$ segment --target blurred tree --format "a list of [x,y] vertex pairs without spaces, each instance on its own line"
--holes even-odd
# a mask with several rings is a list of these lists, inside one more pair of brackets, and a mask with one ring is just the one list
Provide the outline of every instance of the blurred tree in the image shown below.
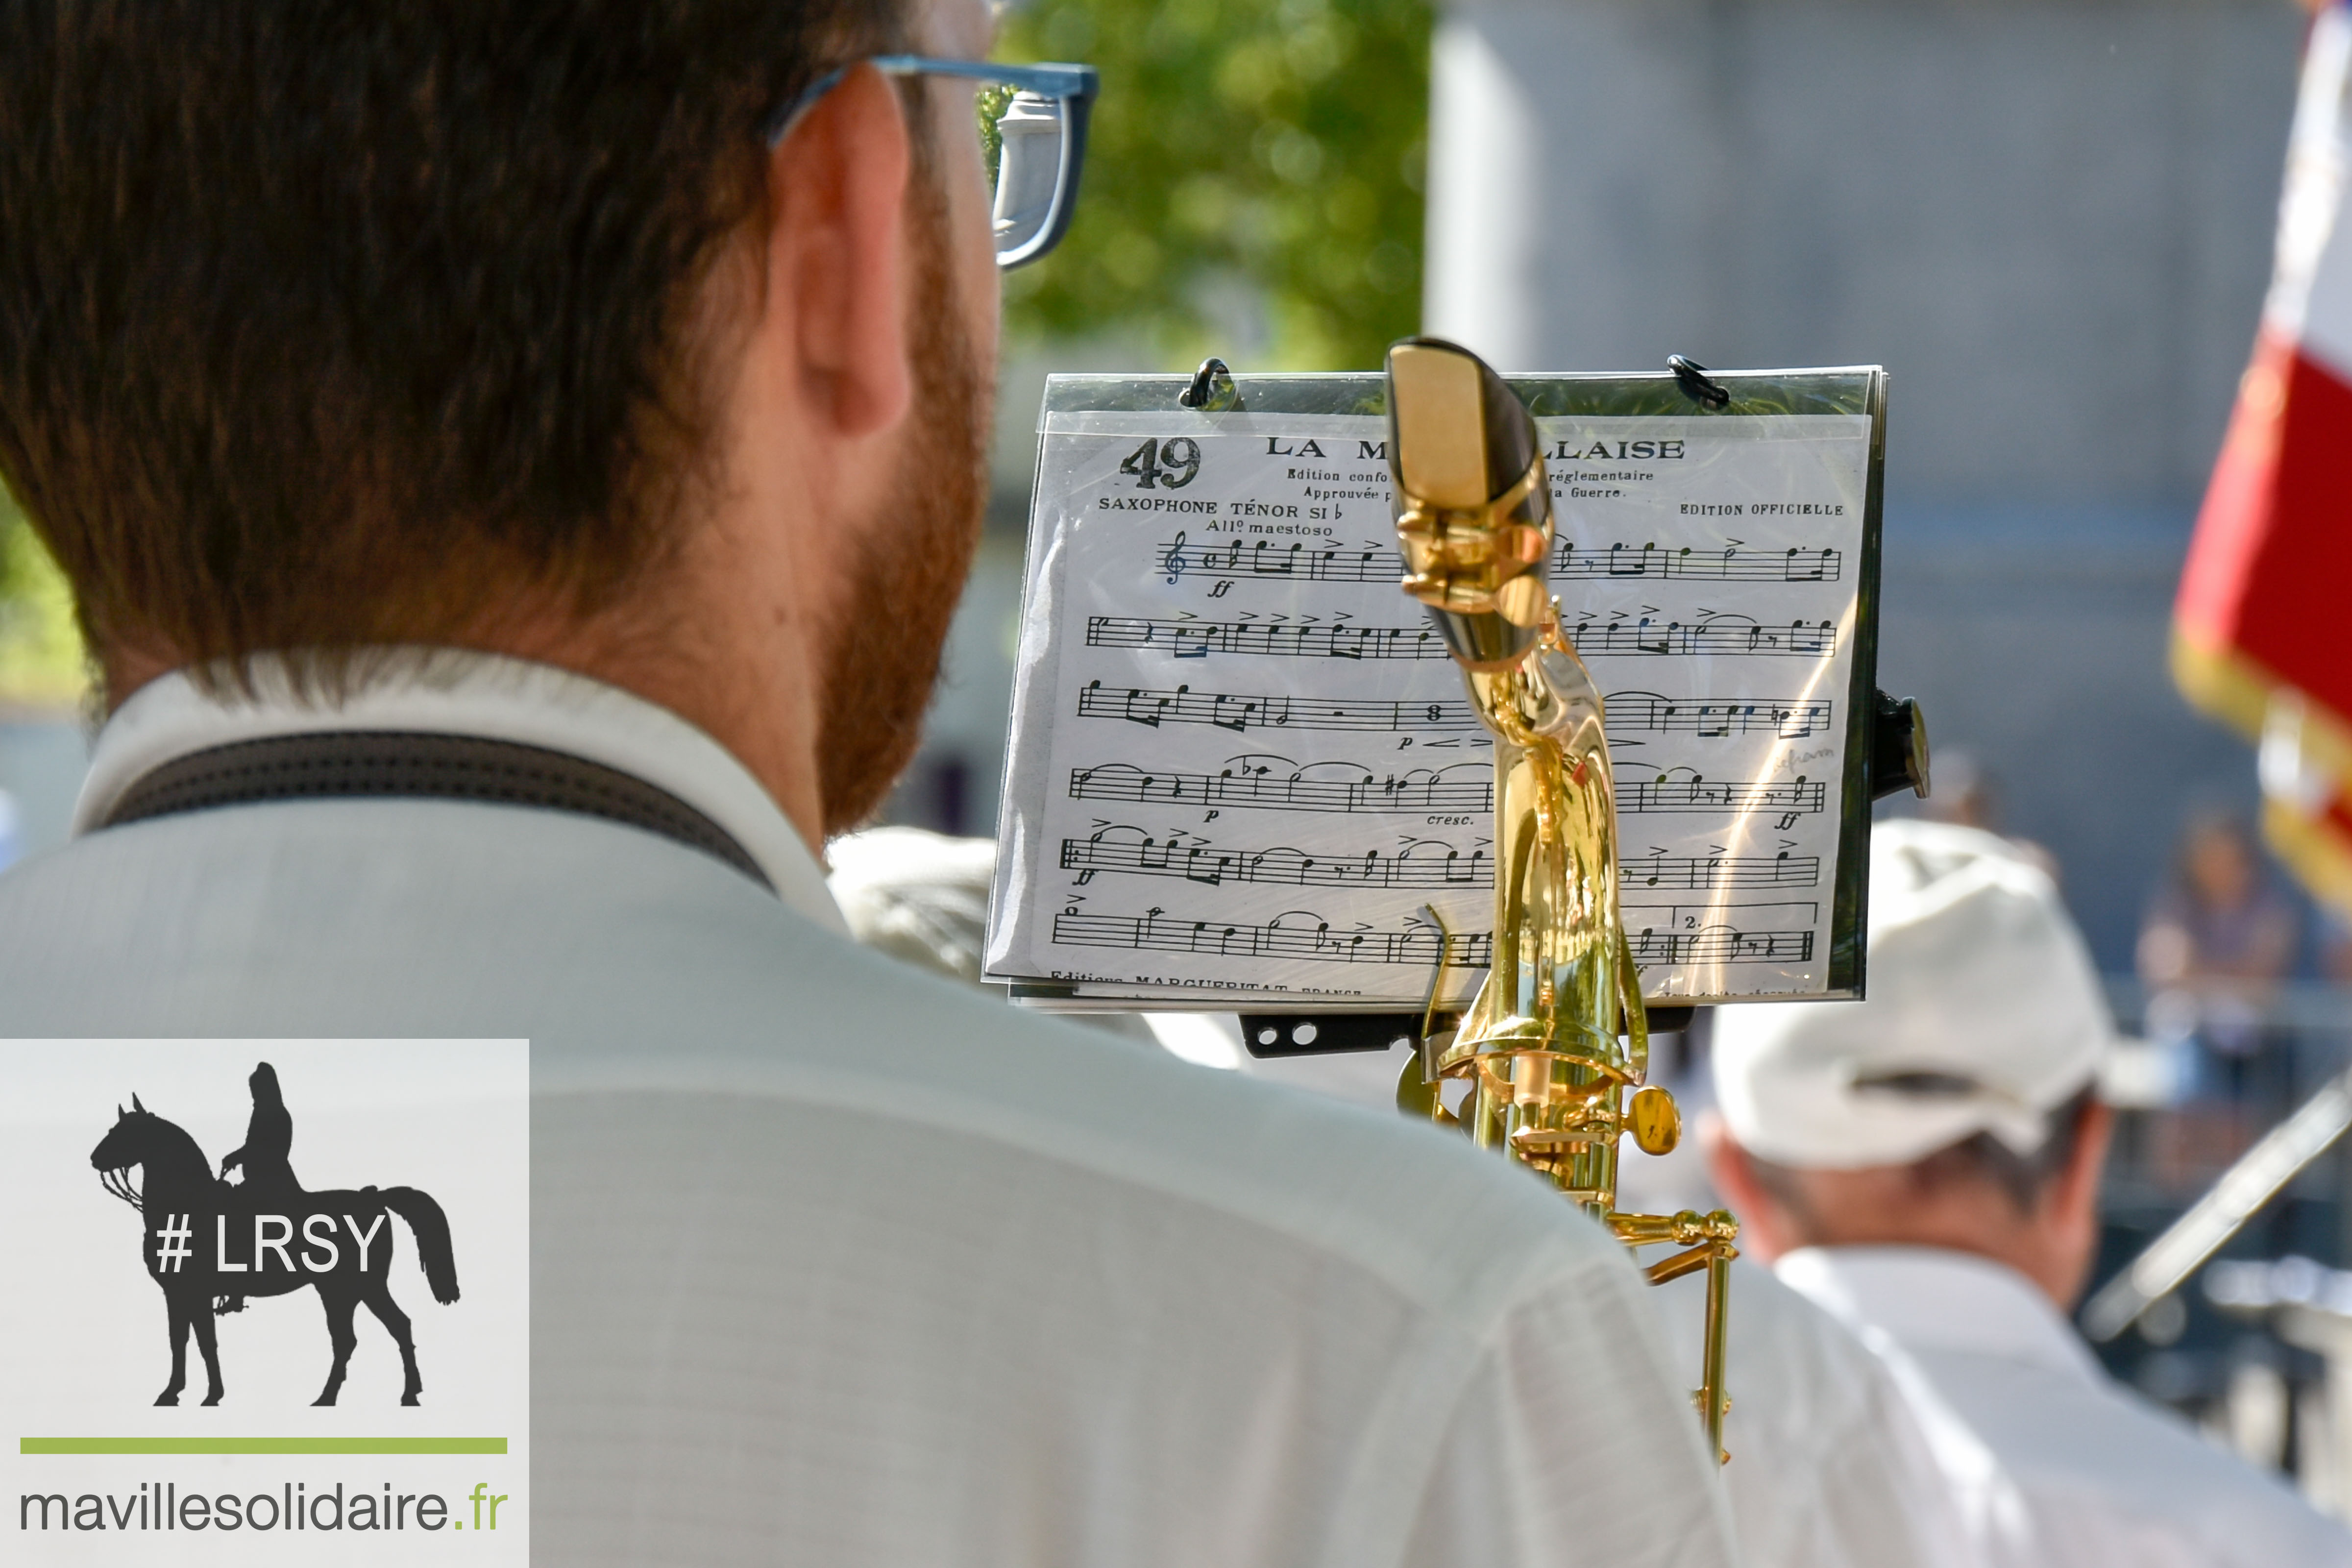
[[1002,58],[1091,62],[1102,72],[1076,225],[1053,258],[1007,277],[1007,327],[1017,341],[1135,333],[1178,369],[1207,353],[1239,353],[1229,342],[1236,314],[1262,307],[1270,341],[1262,368],[1372,369],[1390,341],[1415,331],[1419,319],[1429,43],[1433,16],[1430,0],[1029,0],[1007,16]]
[[87,684],[86,659],[73,613],[71,595],[62,576],[5,489],[0,487],[0,703],[47,706],[70,705],[79,700]]

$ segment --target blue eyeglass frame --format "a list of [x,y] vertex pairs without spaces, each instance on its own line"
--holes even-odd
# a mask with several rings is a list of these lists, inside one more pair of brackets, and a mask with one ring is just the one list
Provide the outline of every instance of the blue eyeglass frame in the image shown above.
[[834,68],[815,79],[767,122],[762,134],[772,149],[782,142],[803,114],[837,86],[856,64],[869,64],[890,77],[934,75],[970,79],[1060,100],[1064,122],[1060,161],[1051,208],[1037,234],[1016,249],[996,253],[998,269],[1010,270],[1036,260],[1053,249],[1065,236],[1075,210],[1091,105],[1099,89],[1099,73],[1091,66],[1058,62],[1023,66],[903,54],[876,56]]

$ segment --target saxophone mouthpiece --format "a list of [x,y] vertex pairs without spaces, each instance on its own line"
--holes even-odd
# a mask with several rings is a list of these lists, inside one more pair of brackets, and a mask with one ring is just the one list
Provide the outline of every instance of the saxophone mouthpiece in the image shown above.
[[1533,647],[1552,608],[1546,573],[1552,538],[1551,505],[1536,426],[1525,405],[1500,376],[1471,352],[1442,340],[1416,338],[1393,344],[1386,360],[1396,527],[1406,569],[1402,586],[1423,604],[1454,657],[1471,669],[1496,671],[1513,668]]

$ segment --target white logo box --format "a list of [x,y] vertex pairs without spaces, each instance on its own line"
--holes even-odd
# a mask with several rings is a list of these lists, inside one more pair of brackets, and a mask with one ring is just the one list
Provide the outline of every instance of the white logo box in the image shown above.
[[[530,1553],[530,1045],[520,1040],[0,1040],[0,1560],[31,1564],[394,1563],[457,1547],[477,1563],[527,1563]],[[172,1374],[172,1314],[163,1281],[248,1290],[243,1310],[214,1316],[222,1397],[206,1406],[209,1376],[191,1325],[177,1405],[158,1405]],[[293,1131],[287,1157],[300,1194],[269,1181],[267,1135],[252,1187],[212,1180],[254,1124],[256,1066],[272,1067]],[[91,1156],[110,1137],[109,1154],[152,1146],[159,1173],[128,1172],[144,1214],[109,1191]],[[324,1286],[352,1298],[352,1348],[332,1405],[318,1405],[335,1360]],[[371,1279],[409,1324],[419,1385],[410,1405],[401,1351],[364,1299]],[[211,1172],[194,1183],[185,1152],[161,1121],[194,1139]],[[438,1302],[428,1259],[457,1299]],[[355,1270],[364,1238],[372,1268]]]

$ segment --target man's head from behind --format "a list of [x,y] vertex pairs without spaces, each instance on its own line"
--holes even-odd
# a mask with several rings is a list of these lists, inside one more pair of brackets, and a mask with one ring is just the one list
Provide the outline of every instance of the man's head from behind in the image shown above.
[[1974,1252],[2012,1265],[2063,1306],[2079,1293],[2096,1243],[2096,1185],[2109,1122],[2092,1089],[2111,1026],[2089,958],[2048,877],[1993,835],[1945,824],[1887,822],[1874,829],[1868,1000],[1861,1003],[1738,1006],[1717,1013],[1714,1068],[1720,1113],[1708,1133],[1716,1184],[1742,1216],[1747,1245],[1765,1258],[1811,1245],[1921,1245]]
[[[807,834],[864,815],[909,749],[976,527],[995,289],[969,91],[855,68],[772,149],[761,131],[777,109],[827,71],[891,47],[978,55],[989,45],[983,0],[444,0],[328,6],[165,0],[59,5],[30,0],[0,15],[0,470],[68,573],[114,699],[173,666],[226,670],[252,654],[299,650],[330,688],[350,677],[352,650],[402,643],[468,647],[543,658],[630,686],[709,728],[761,775]],[[823,758],[819,775],[794,781],[794,754]]]

